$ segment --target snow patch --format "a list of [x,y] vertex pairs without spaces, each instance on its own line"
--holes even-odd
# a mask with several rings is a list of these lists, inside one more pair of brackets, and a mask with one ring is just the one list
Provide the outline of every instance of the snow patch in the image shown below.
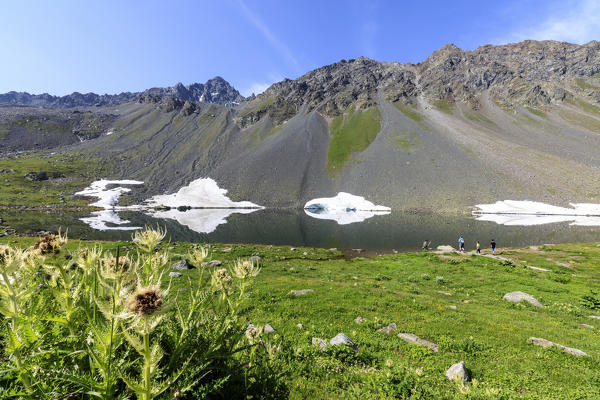
[[107,186],[112,185],[139,185],[144,183],[142,181],[130,180],[108,180],[102,179],[92,183],[90,186],[79,192],[75,193],[75,195],[98,198],[99,200],[91,204],[93,206],[100,207],[106,209],[115,208],[121,195],[131,191],[131,189],[122,187],[116,187],[111,189],[107,189]]
[[555,206],[544,203],[531,201],[522,201],[506,200],[490,204],[480,204],[475,206],[480,209],[472,212],[479,221],[489,221],[504,225],[519,226],[529,226],[563,222],[571,222],[571,225],[586,226],[600,226],[600,204],[586,203],[570,203],[572,208]]
[[363,197],[344,192],[340,192],[334,197],[313,199],[306,203],[304,207],[305,213],[313,218],[333,220],[342,225],[363,221],[376,215],[385,215],[390,214],[391,210],[389,207],[374,204]]
[[168,219],[172,219],[198,233],[213,233],[219,225],[227,223],[227,217],[235,213],[247,214],[257,211],[256,207],[254,209],[196,209],[188,210],[184,212],[173,209],[165,211],[151,211],[146,214],[155,218]]
[[108,131],[105,133],[106,136],[111,135],[115,132],[112,130]]
[[213,179],[209,178],[202,178],[193,181],[187,186],[181,187],[177,193],[165,195],[157,195],[145,201],[149,207],[162,206],[166,206],[174,208],[185,206],[195,208],[264,208],[248,201],[234,202],[226,196],[227,190],[221,189]]

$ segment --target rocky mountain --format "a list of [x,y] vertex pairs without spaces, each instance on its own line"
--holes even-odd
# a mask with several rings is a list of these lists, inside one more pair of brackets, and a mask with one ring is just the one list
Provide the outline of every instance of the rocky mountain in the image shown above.
[[185,101],[214,103],[224,105],[232,105],[239,104],[245,98],[223,78],[217,76],[203,84],[197,83],[185,86],[181,82],[172,87],[162,88],[153,88],[140,92],[133,93],[127,92],[112,95],[108,94],[100,95],[93,93],[82,94],[77,92],[63,96],[53,96],[46,93],[38,95],[33,95],[26,92],[16,92],[12,91],[4,94],[0,94],[0,103],[52,108],[98,107],[113,106],[137,100],[141,97],[152,96],[162,98],[166,97],[175,98]]
[[[599,202],[600,156],[600,42],[578,45],[548,41],[527,41],[499,46],[486,46],[466,51],[449,44],[418,64],[374,61],[363,57],[339,62],[312,71],[294,80],[287,79],[270,86],[265,92],[230,107],[196,101],[212,92],[212,88],[180,85],[167,89],[154,89],[119,107],[107,128],[111,132],[73,146],[69,151],[110,161],[113,170],[110,177],[144,180],[146,186],[137,194],[141,200],[155,194],[171,193],[199,177],[213,177],[234,201],[245,200],[268,207],[299,207],[312,198],[334,196],[339,190],[366,197],[370,201],[397,209],[466,211],[472,205],[506,199],[543,201],[565,206],[570,202]],[[27,130],[10,130],[26,136]]]

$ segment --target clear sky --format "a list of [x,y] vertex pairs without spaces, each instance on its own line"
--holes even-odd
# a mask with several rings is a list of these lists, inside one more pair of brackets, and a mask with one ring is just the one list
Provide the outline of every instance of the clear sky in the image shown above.
[[203,82],[217,75],[221,75],[245,95],[261,92],[270,84],[287,77],[292,79],[320,66],[363,55],[380,61],[421,62],[432,52],[450,42],[464,49],[473,49],[481,45],[513,42],[525,39],[550,39],[581,43],[600,38],[600,0],[586,0],[429,1],[387,0],[216,0],[212,1],[190,0],[0,0],[0,94],[11,90],[62,95],[74,92],[117,93],[123,91],[139,91],[151,87]]

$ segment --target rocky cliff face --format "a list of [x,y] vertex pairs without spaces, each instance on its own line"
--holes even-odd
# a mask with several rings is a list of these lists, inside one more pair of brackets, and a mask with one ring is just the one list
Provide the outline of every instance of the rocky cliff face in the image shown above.
[[142,97],[175,98],[183,101],[204,102],[225,105],[236,105],[245,99],[240,93],[221,77],[216,77],[203,84],[197,83],[186,86],[180,83],[172,87],[162,88],[154,88],[141,92],[132,93],[128,92],[112,95],[108,94],[100,95],[93,93],[82,94],[77,92],[64,96],[54,96],[47,94],[34,95],[24,92],[16,92],[12,91],[4,94],[0,94],[0,103],[16,105],[23,105],[52,108],[64,108],[113,106],[137,100]]
[[[390,102],[414,103],[419,95],[431,102],[464,103],[477,110],[480,106],[479,96],[486,92],[499,105],[509,108],[520,106],[540,106],[574,97],[571,90],[594,89],[585,95],[600,102],[600,92],[584,82],[586,77],[592,77],[600,72],[600,43],[595,41],[582,45],[551,41],[525,41],[520,43],[498,46],[486,45],[471,51],[462,50],[450,44],[435,52],[426,60],[417,65],[379,62],[362,57],[357,59],[335,63],[310,72],[295,80],[286,79],[273,85],[250,101],[240,119],[243,126],[254,123],[267,114],[277,122],[283,122],[300,111],[303,105],[307,106],[306,111],[316,110],[324,116],[334,116],[342,114],[349,105],[354,104],[361,108],[367,108],[375,103],[376,94],[381,91]],[[572,88],[573,82],[578,87]]]

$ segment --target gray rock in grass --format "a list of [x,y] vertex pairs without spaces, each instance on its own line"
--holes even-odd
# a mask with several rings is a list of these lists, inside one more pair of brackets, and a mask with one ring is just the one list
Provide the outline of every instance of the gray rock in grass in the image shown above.
[[526,301],[534,306],[539,308],[543,308],[543,305],[536,299],[532,296],[526,293],[519,291],[514,291],[516,292],[511,292],[504,295],[503,299],[511,302],[518,303],[522,301]]
[[185,270],[194,269],[197,267],[188,262],[188,260],[184,259],[185,260],[181,260],[171,266],[171,269],[181,270]]
[[465,381],[470,381],[470,375],[463,360],[460,362],[453,365],[447,370],[445,374],[449,380],[454,381],[458,380]]
[[183,276],[183,274],[182,273],[173,271],[174,272],[170,272],[169,275],[171,277],[176,277],[178,278]]
[[542,347],[543,348],[556,347],[562,350],[564,353],[572,355],[578,357],[583,357],[589,355],[581,350],[574,348],[567,347],[562,345],[542,338],[530,337],[529,340],[533,345]]

